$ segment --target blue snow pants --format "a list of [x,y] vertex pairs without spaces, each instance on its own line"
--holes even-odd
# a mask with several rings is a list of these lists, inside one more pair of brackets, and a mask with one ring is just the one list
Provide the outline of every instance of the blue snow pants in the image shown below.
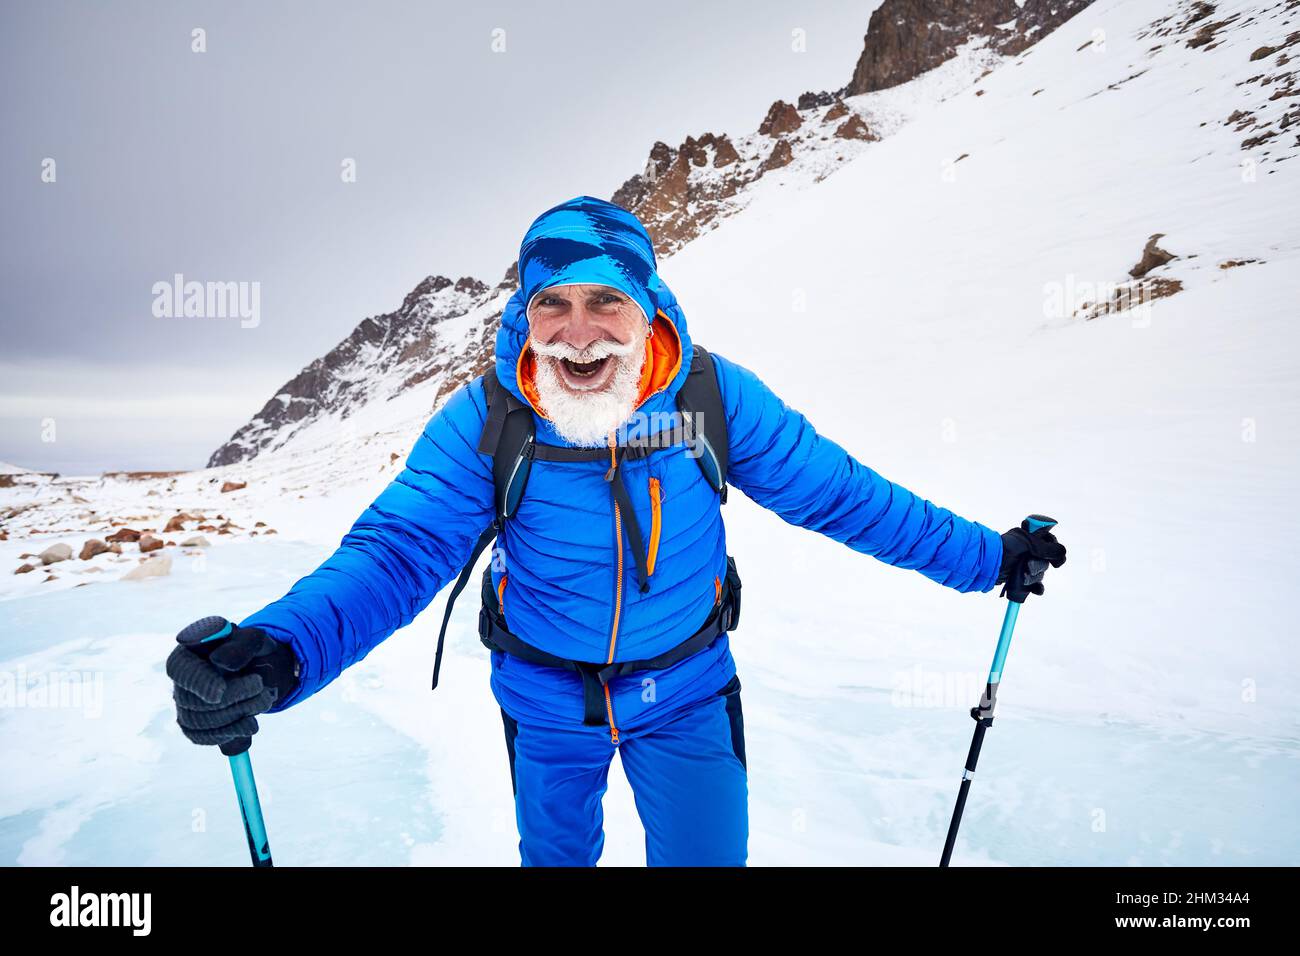
[[613,755],[617,748],[646,834],[646,861],[649,866],[742,866],[746,863],[748,830],[747,781],[739,679],[733,678],[725,687],[654,728],[622,734],[616,748],[606,727],[581,726],[568,730],[522,723],[502,711],[514,793],[523,866],[595,866],[604,845],[602,800]]

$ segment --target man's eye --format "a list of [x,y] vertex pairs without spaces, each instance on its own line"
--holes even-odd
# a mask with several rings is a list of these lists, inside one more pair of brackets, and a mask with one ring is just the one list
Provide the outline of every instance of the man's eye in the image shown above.
[[606,293],[598,297],[598,303],[608,305],[617,303],[621,301],[620,297],[614,294]]

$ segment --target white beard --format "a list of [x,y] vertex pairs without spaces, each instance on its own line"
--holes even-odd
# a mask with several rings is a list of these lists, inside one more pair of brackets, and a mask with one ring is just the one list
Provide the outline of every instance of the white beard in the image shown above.
[[[644,336],[639,336],[627,346],[612,342],[598,342],[580,351],[560,342],[545,346],[530,340],[530,346],[537,357],[535,383],[543,409],[560,437],[569,443],[583,447],[600,447],[607,444],[609,435],[627,422],[635,409],[645,357]],[[556,367],[561,358],[576,362],[595,361],[610,355],[617,364],[609,383],[599,391],[573,392],[564,384]]]

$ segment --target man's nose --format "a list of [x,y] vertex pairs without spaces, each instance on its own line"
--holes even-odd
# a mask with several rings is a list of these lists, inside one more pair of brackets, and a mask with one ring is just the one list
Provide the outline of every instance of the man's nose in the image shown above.
[[573,304],[557,338],[574,348],[581,350],[607,338],[608,334],[599,322],[596,314],[582,301]]

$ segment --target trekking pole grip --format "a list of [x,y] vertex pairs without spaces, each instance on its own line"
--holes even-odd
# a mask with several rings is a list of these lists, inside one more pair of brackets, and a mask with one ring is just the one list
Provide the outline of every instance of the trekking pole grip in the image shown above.
[[[1034,588],[1041,583],[1049,564],[1047,560],[1030,556],[1023,565],[1023,573],[1018,573],[1013,581],[1009,579],[1003,592],[1009,601],[1017,605],[1023,604],[1030,593],[1041,593]],[[1020,527],[1028,536],[1043,532],[1048,532],[1059,523],[1054,519],[1043,515],[1031,514],[1022,521]]]

